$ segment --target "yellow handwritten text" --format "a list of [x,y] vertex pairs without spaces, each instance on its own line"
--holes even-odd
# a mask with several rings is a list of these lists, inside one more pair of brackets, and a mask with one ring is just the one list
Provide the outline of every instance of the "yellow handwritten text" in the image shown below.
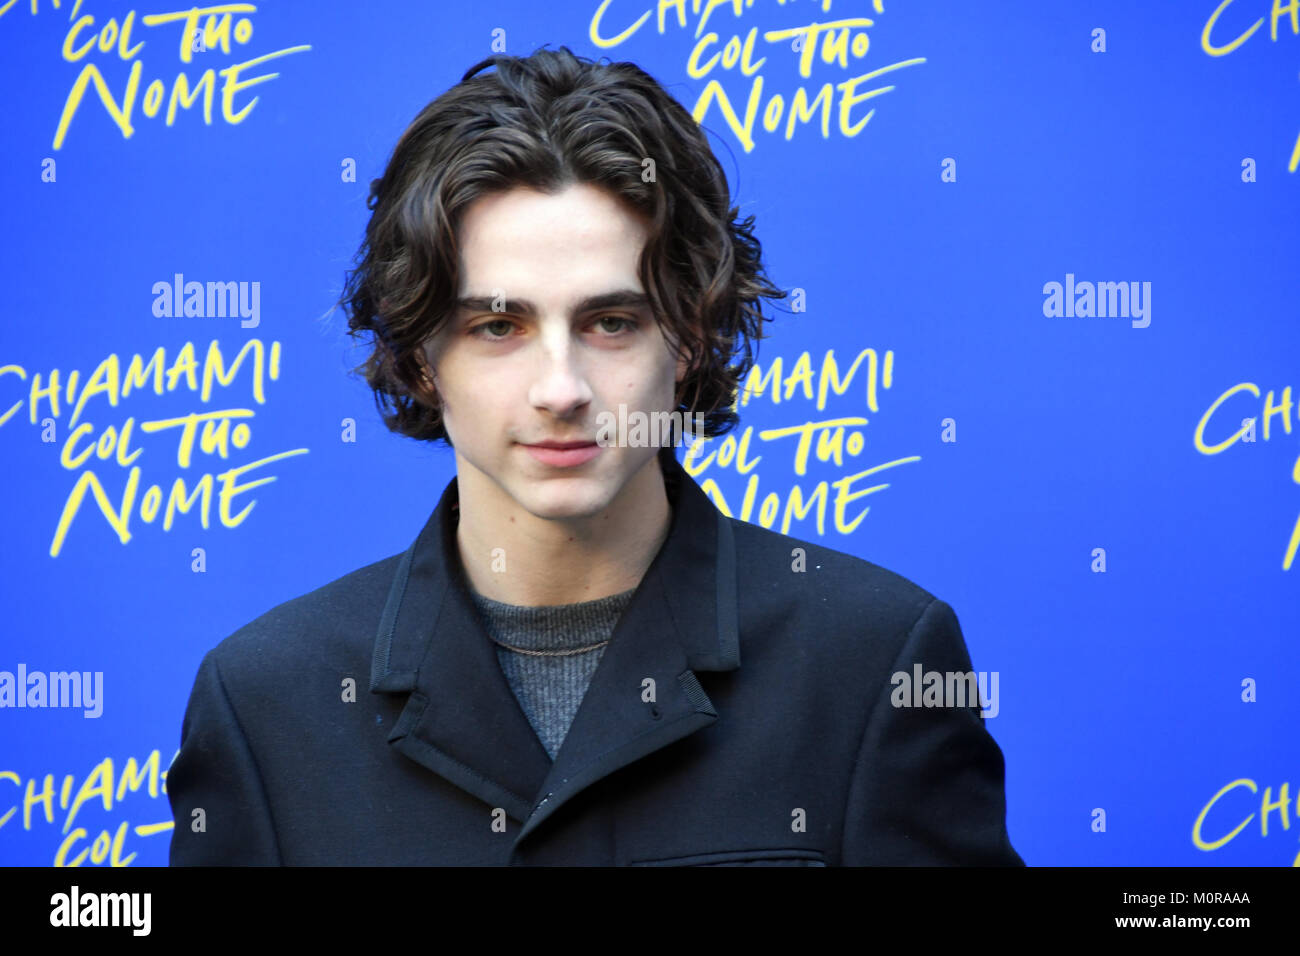
[[[174,524],[176,510],[189,514],[197,499],[203,499],[199,511],[202,528],[209,529],[215,480],[222,482],[218,496],[220,521],[225,528],[239,527],[257,503],[253,499],[237,514],[231,514],[232,501],[238,494],[277,480],[273,475],[241,484],[237,481],[245,472],[288,457],[309,453],[307,448],[299,448],[266,457],[217,474],[205,473],[198,479],[192,493],[188,493],[185,480],[179,477],[174,480],[167,496],[163,530],[168,532]],[[65,504],[51,545],[50,556],[58,557],[72,521],[80,509],[87,490],[91,491],[98,507],[123,544],[131,541],[130,523],[140,482],[141,468],[136,466],[131,469],[119,506],[116,511],[95,471],[85,471],[80,475]],[[161,486],[155,483],[146,490],[140,502],[139,516],[148,524],[153,523],[162,507],[164,494]]]
[[[1193,438],[1195,448],[1204,455],[1213,455],[1221,453],[1240,441],[1252,440],[1257,419],[1253,417],[1244,418],[1240,427],[1230,435],[1214,445],[1207,445],[1205,437],[1206,429],[1215,413],[1226,401],[1239,393],[1245,392],[1258,399],[1260,395],[1260,388],[1252,382],[1242,382],[1226,390],[1210,405],[1197,424]],[[1281,402],[1275,402],[1273,390],[1269,390],[1264,398],[1263,409],[1263,439],[1267,442],[1270,438],[1273,417],[1278,417],[1285,433],[1291,435],[1291,418],[1294,411],[1300,421],[1300,407],[1292,402],[1291,387],[1287,386],[1283,391]],[[1300,516],[1298,516],[1292,530],[1282,561],[1282,570],[1290,570],[1300,546]],[[1300,486],[1300,455],[1292,466],[1292,481]]]
[[882,360],[875,349],[867,348],[860,351],[849,368],[846,377],[841,378],[833,349],[827,350],[822,361],[820,373],[814,372],[811,358],[808,352],[801,353],[788,376],[783,374],[784,362],[779,355],[764,374],[761,363],[755,363],[748,374],[739,399],[740,407],[747,405],[751,398],[770,393],[774,405],[790,400],[796,390],[802,387],[804,399],[813,400],[813,378],[817,378],[816,410],[825,410],[829,390],[840,396],[846,392],[864,358],[868,361],[866,380],[866,405],[872,412],[879,411],[878,388],[892,388],[894,352],[887,349]]
[[[255,499],[236,513],[233,506],[238,495],[275,480],[274,475],[240,483],[244,474],[285,458],[308,453],[306,448],[292,449],[220,471],[207,472],[195,478],[176,477],[166,492],[162,484],[152,484],[140,494],[143,468],[135,463],[145,450],[132,444],[137,440],[137,420],[130,416],[119,426],[109,423],[95,436],[95,424],[78,421],[92,399],[107,400],[101,411],[116,407],[135,392],[151,390],[158,397],[185,387],[205,403],[211,400],[215,387],[232,388],[242,371],[254,402],[266,403],[266,381],[279,379],[281,344],[275,340],[268,350],[259,339],[245,341],[232,363],[223,356],[218,340],[212,340],[200,367],[193,342],[186,342],[168,365],[166,351],[160,346],[147,361],[139,354],[134,355],[123,372],[121,359],[114,353],[100,362],[83,387],[80,370],[70,371],[65,384],[57,367],[45,378],[16,365],[0,366],[0,382],[11,376],[27,384],[26,397],[12,404],[0,418],[2,426],[27,402],[31,424],[36,425],[48,402],[47,428],[63,414],[65,403],[72,411],[59,459],[64,470],[82,470],[65,503],[49,549],[52,557],[60,555],[67,535],[89,492],[123,545],[132,539],[131,522],[135,513],[147,524],[163,513],[163,531],[171,531],[177,515],[198,508],[203,529],[209,529],[215,498],[220,521],[227,529],[239,526],[251,512]],[[232,451],[249,447],[254,409],[237,407],[190,413],[138,423],[139,435],[176,435],[176,466],[189,470],[196,452],[229,461]],[[130,470],[116,506],[97,472],[86,467],[93,458]]]
[[[95,15],[86,13],[73,22],[62,43],[62,58],[70,64],[81,61],[94,51],[104,54],[115,52],[119,61],[132,63],[120,103],[116,101],[100,68],[93,62],[85,62],[66,99],[54,138],[53,149],[61,149],[90,84],[125,139],[135,134],[133,122],[144,68],[142,59],[137,58],[146,41],[131,44],[137,11],[131,9],[119,24],[115,16],[96,27]],[[178,71],[169,89],[163,79],[153,78],[144,91],[141,107],[146,118],[157,118],[167,98],[166,126],[173,126],[179,105],[190,110],[202,95],[204,123],[210,127],[218,75],[223,78],[221,107],[223,120],[234,126],[243,122],[261,99],[257,96],[238,110],[234,100],[243,90],[279,77],[275,72],[244,78],[246,72],[267,62],[312,48],[307,44],[282,49],[216,70],[209,67],[193,86],[186,71]],[[241,46],[250,42],[254,28],[250,17],[233,20],[233,14],[257,12],[256,4],[231,3],[144,16],[141,21],[147,29],[180,22],[179,61],[190,64],[196,47],[205,52],[217,50],[230,55],[232,38]],[[201,31],[198,24],[202,17],[207,18]]]
[[[714,9],[728,6],[736,19],[743,17],[750,5],[733,0],[695,1],[691,7],[698,18],[695,31],[696,42],[687,59],[686,70],[691,79],[709,79],[691,111],[696,122],[702,122],[715,103],[733,134],[748,153],[755,147],[754,132],[761,107],[763,130],[773,134],[785,122],[784,139],[792,140],[796,127],[819,118],[822,138],[830,138],[833,110],[839,135],[849,138],[857,137],[873,116],[874,108],[856,121],[852,112],[861,104],[895,88],[890,85],[858,92],[858,87],[896,70],[926,62],[922,57],[893,63],[837,83],[825,82],[812,94],[806,85],[799,85],[788,98],[778,91],[764,99],[764,78],[759,72],[768,57],[754,58],[758,27],[751,27],[742,38],[738,31],[724,43],[719,33],[705,30]],[[815,60],[847,70],[851,60],[865,59],[871,46],[867,30],[877,22],[869,17],[849,17],[764,32],[763,41],[780,50],[797,51],[799,77],[809,80]],[[589,38],[595,46],[607,49],[629,41],[651,17],[650,9],[618,33],[607,34],[603,22],[611,0],[603,0],[589,23]],[[739,115],[720,79],[708,77],[719,67],[751,79],[743,120]],[[657,26],[659,35],[665,34],[667,12],[676,11],[678,27],[687,27],[686,0],[659,0]],[[883,14],[883,0],[873,0],[874,13]],[[823,0],[822,12],[829,10],[830,0]]]
[[[265,404],[265,381],[279,378],[281,343],[272,342],[268,355],[263,343],[255,338],[246,341],[228,369],[218,339],[211,340],[201,367],[202,385],[197,377],[200,370],[193,342],[186,342],[167,368],[165,348],[158,346],[147,363],[139,353],[132,356],[124,376],[119,358],[114,352],[100,362],[84,387],[80,387],[81,375],[76,369],[69,374],[65,386],[61,386],[60,370],[55,368],[48,374],[48,384],[44,385],[41,373],[34,374],[27,392],[30,425],[38,424],[42,399],[49,403],[49,414],[56,418],[61,417],[60,393],[68,405],[76,404],[69,425],[76,426],[87,401],[103,395],[114,409],[135,390],[147,388],[151,380],[153,393],[159,396],[176,391],[181,382],[203,402],[210,401],[215,383],[229,388],[247,358],[251,356],[251,395],[258,404]],[[28,372],[19,365],[0,366],[0,376],[14,375],[27,382]],[[21,399],[7,409],[0,421],[2,426],[24,403]]]
[[[866,507],[851,521],[846,518],[846,509],[854,500],[891,487],[888,483],[877,484],[867,488],[852,490],[854,484],[884,469],[922,460],[917,455],[881,464],[830,482],[824,480],[817,483],[806,505],[802,486],[794,484],[787,494],[780,532],[789,535],[792,519],[805,520],[816,506],[818,535],[825,535],[826,515],[831,488],[835,488],[834,503],[834,529],[841,534],[851,534],[865,518],[871,507]],[[781,510],[781,497],[772,491],[764,499],[759,511],[759,525],[769,529],[773,527]],[[758,491],[759,475],[750,475],[739,514],[740,520],[749,521]],[[731,517],[733,513],[714,478],[707,478],[699,484],[723,514]],[[689,454],[683,465],[693,478],[704,469],[692,465]]]
[[[74,774],[65,774],[56,799],[54,774],[45,774],[39,789],[35,777],[25,780],[12,770],[0,770],[0,785],[11,784],[18,788],[13,799],[21,801],[23,830],[32,830],[33,809],[39,809],[47,824],[54,824],[56,806],[65,813],[62,829],[63,839],[54,855],[54,866],[80,866],[87,860],[96,865],[126,866],[139,855],[135,851],[124,857],[125,837],[133,829],[127,820],[120,821],[112,832],[107,827],[101,830],[89,846],[69,858],[78,845],[90,835],[86,828],[73,826],[84,805],[97,803],[110,813],[126,799],[128,793],[134,793],[145,787],[150,797],[156,800],[166,793],[165,779],[168,772],[160,766],[160,751],[154,750],[141,765],[134,757],[128,758],[119,777],[115,772],[112,758],[104,758],[79,784]],[[169,820],[135,826],[133,832],[138,836],[149,836],[172,829],[173,821]],[[14,803],[0,818],[0,829],[18,812],[19,803]],[[0,796],[0,806],[6,801]]]
[[[802,352],[788,369],[779,355],[766,369],[755,362],[738,394],[737,407],[766,394],[776,407],[791,401],[797,392],[824,411],[829,394],[845,395],[865,360],[865,403],[872,412],[879,412],[879,390],[892,388],[894,355],[891,349],[882,356],[874,349],[861,349],[846,372],[842,375],[833,350],[827,350],[817,371],[809,352]],[[763,527],[772,528],[781,514],[781,532],[788,534],[793,520],[805,520],[815,508],[818,534],[825,534],[828,509],[834,504],[834,528],[841,534],[853,533],[869,511],[869,506],[851,518],[845,512],[854,500],[891,487],[887,482],[855,489],[854,485],[886,469],[921,460],[917,455],[882,463],[832,481],[820,481],[805,502],[804,489],[796,483],[786,494],[783,510],[781,495],[769,491],[758,508],[758,521]],[[810,458],[841,468],[864,452],[866,441],[860,429],[869,423],[866,417],[850,415],[766,429],[756,433],[759,442],[792,449],[795,475],[807,475]],[[740,519],[749,521],[759,494],[759,475],[753,472],[764,456],[753,452],[754,426],[746,426],[739,436],[726,434],[711,451],[701,457],[706,439],[695,440],[685,455],[684,468],[695,478],[712,468],[733,470],[748,479],[740,510]],[[725,515],[733,514],[718,483],[710,476],[701,481],[701,487]],[[789,438],[795,442],[778,445]]]
[[[1192,841],[1197,848],[1207,852],[1216,850],[1226,845],[1239,835],[1255,817],[1255,813],[1248,814],[1232,829],[1216,839],[1207,839],[1205,832],[1207,817],[1219,801],[1235,791],[1243,789],[1254,795],[1260,791],[1257,782],[1248,778],[1240,778],[1227,784],[1213,795],[1197,816],[1192,829]],[[1268,837],[1270,813],[1277,813],[1283,831],[1289,831],[1291,824],[1291,799],[1288,782],[1283,782],[1274,800],[1271,787],[1265,787],[1259,805],[1261,837]],[[1253,804],[1236,795],[1232,798],[1235,805],[1244,808]],[[1295,799],[1295,818],[1300,821],[1300,790]],[[1300,866],[1300,852],[1293,861],[1291,866]]]
[[[1235,0],[1222,0],[1205,22],[1201,35],[1201,48],[1207,55],[1215,57],[1226,56],[1239,48],[1257,31],[1264,21],[1263,17],[1258,18],[1252,25],[1240,32],[1228,42],[1216,44],[1212,37],[1220,17]],[[1279,21],[1286,17],[1293,36],[1300,36],[1300,0],[1271,0],[1270,23],[1270,40],[1277,43]],[[1288,165],[1288,172],[1295,173],[1300,166],[1300,135],[1298,133]],[[1226,34],[1226,29],[1219,34]]]

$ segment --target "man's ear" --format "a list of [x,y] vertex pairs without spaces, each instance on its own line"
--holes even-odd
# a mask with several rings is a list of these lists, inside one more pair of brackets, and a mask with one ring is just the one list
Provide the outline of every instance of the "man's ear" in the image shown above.
[[427,346],[422,346],[416,353],[415,357],[420,369],[420,376],[423,383],[431,395],[434,402],[439,404],[439,397],[437,392],[436,375],[429,357]]
[[677,359],[676,368],[676,384],[680,385],[689,372],[690,364],[687,356],[683,355]]
[[434,365],[433,348],[431,342],[427,340],[416,350],[415,357],[422,371],[422,377],[431,384],[437,381],[434,371]]

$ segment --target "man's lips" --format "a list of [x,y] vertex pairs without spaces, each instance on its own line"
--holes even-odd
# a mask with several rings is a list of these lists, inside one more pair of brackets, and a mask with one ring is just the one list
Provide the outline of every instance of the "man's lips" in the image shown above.
[[551,468],[575,469],[593,460],[603,452],[602,446],[595,442],[551,442],[523,445],[533,459]]
[[594,440],[590,441],[580,441],[563,442],[553,441],[546,441],[535,443],[527,443],[529,447],[564,449],[569,449],[586,447],[598,444]]

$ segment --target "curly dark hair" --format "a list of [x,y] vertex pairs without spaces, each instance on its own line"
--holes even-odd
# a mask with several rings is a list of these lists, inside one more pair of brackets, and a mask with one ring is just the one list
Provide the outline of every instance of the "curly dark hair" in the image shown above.
[[[734,407],[739,385],[755,363],[751,345],[763,337],[761,298],[786,298],[766,277],[751,216],[739,222],[724,173],[694,118],[651,76],[630,62],[603,64],[578,56],[563,46],[558,50],[539,49],[528,57],[490,56],[469,69],[459,83],[426,105],[399,138],[382,178],[371,181],[367,208],[373,212],[341,298],[353,339],[369,333],[370,357],[352,373],[364,373],[387,428],[417,439],[450,443],[421,346],[452,314],[459,289],[457,227],[466,208],[481,196],[523,185],[551,195],[576,182],[601,186],[647,218],[648,236],[637,270],[664,335],[677,357],[688,356],[688,371],[675,394],[675,412],[703,415],[706,436],[724,435],[739,423]],[[642,177],[646,159],[654,160],[654,177]]]

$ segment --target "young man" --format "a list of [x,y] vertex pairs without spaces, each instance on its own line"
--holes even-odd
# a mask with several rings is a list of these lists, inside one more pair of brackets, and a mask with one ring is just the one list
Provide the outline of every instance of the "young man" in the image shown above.
[[[953,609],[907,580],[863,560],[723,516],[667,449],[601,434],[604,417],[674,411],[702,415],[708,436],[734,428],[736,391],[761,332],[761,299],[782,296],[764,277],[759,244],[731,206],[725,176],[696,123],[653,79],[631,64],[596,65],[562,50],[485,60],[416,117],[372,191],[365,253],[346,290],[351,328],[375,343],[364,369],[390,429],[453,447],[457,471],[412,547],[266,612],[203,658],[167,784],[176,824],[170,855],[174,864],[696,865],[1020,864],[1005,830],[1002,754],[971,706],[894,708],[892,674],[971,669]],[[350,678],[362,688],[354,701],[339,692]]]

